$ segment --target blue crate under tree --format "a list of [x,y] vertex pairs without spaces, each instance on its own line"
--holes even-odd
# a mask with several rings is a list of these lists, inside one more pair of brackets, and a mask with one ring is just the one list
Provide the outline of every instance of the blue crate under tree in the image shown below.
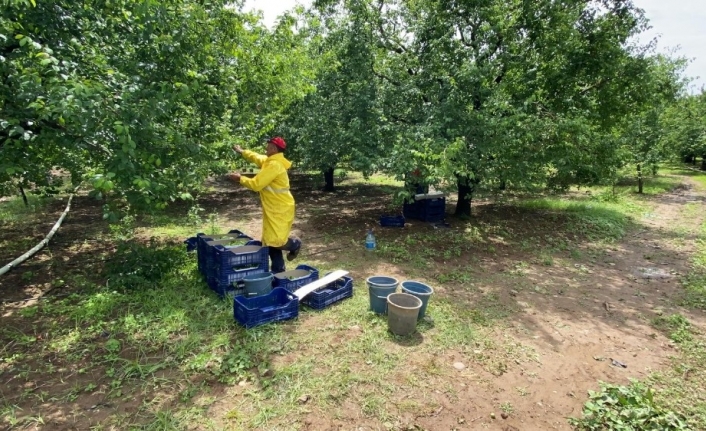
[[381,216],[379,221],[380,227],[405,227],[405,216]]
[[446,202],[444,197],[439,197],[437,198],[416,200],[411,203],[405,203],[403,206],[403,213],[406,218],[420,220],[428,222],[439,222],[445,220],[445,206]]

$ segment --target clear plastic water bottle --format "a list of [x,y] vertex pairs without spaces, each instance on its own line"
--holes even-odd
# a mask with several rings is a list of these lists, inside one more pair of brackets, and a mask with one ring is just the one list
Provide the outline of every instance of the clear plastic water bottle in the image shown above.
[[366,250],[370,251],[375,250],[376,246],[376,240],[372,229],[369,229],[366,238],[366,240],[365,244]]

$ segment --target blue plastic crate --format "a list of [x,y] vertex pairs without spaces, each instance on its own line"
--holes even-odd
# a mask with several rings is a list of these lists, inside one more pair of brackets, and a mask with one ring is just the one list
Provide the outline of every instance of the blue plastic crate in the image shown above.
[[281,287],[291,292],[295,291],[300,287],[310,283],[319,279],[319,271],[316,269],[307,265],[301,264],[296,267],[295,270],[300,270],[309,271],[309,275],[298,277],[294,279],[283,279],[277,278],[277,274],[275,274],[274,285],[276,287]]
[[223,296],[227,294],[236,294],[243,289],[242,281],[245,276],[255,273],[269,271],[269,256],[268,247],[261,247],[259,241],[251,241],[247,243],[253,247],[246,248],[227,248],[217,244],[213,247],[215,256],[214,261],[207,269],[207,283],[219,296]]
[[405,216],[381,216],[379,222],[382,227],[404,227],[405,223]]
[[[234,249],[239,247],[248,246],[262,246],[262,242],[255,240],[248,240],[244,245],[230,246],[224,246],[218,243],[218,241],[214,242],[206,242],[204,254],[206,257],[203,266],[204,267],[203,274],[207,282],[212,282],[213,279],[217,277],[217,272],[225,272],[220,270],[222,267],[219,260],[221,256],[217,254],[218,251]],[[254,265],[243,265],[246,266],[255,266]],[[220,246],[220,250],[216,248]],[[226,266],[224,270],[228,269]]]
[[353,296],[353,278],[345,276],[307,295],[302,301],[302,303],[313,309],[320,310],[342,300]]
[[208,280],[209,287],[217,293],[220,297],[224,297],[225,295],[232,296],[242,295],[245,293],[243,280],[247,275],[258,273],[267,272],[268,268],[266,264],[261,264],[259,267],[250,269],[236,271],[230,270],[223,270],[216,268],[215,275]]
[[221,270],[230,270],[237,271],[254,268],[260,265],[269,263],[269,248],[260,246],[253,243],[248,245],[234,248],[229,248],[219,245],[214,245],[215,262],[215,266]]
[[269,294],[250,298],[243,296],[236,296],[234,299],[234,320],[247,328],[251,328],[262,324],[296,318],[299,311],[299,302],[297,297],[285,289],[278,287],[272,290]]
[[207,246],[207,243],[215,240],[224,238],[227,240],[235,240],[240,239],[249,240],[253,240],[253,238],[238,230],[230,230],[228,233],[220,235],[207,235],[203,233],[197,233],[196,238],[196,245],[198,269],[201,273],[205,275],[209,264],[212,259],[212,247]]
[[240,243],[232,244],[234,239],[226,240],[222,240],[206,241],[203,250],[203,261],[204,275],[207,275],[209,271],[211,271],[217,266],[215,246],[220,245],[227,249],[231,249],[248,245],[256,245],[261,246],[261,242],[253,240],[248,237],[235,239]]
[[403,212],[405,217],[429,222],[434,222],[443,221],[445,218],[445,197],[438,197],[440,198],[427,199],[423,199],[409,203],[405,203],[403,207]]

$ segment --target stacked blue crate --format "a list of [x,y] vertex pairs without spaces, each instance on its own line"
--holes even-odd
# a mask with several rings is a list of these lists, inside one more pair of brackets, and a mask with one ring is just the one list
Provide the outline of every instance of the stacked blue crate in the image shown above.
[[213,245],[214,257],[213,267],[207,269],[207,282],[210,288],[214,290],[218,295],[222,297],[226,295],[242,295],[244,292],[243,278],[254,273],[267,272],[269,269],[269,252],[268,247],[262,247],[253,243],[262,244],[256,241],[252,241],[245,246],[233,248],[227,248],[221,245]]
[[227,234],[219,235],[207,235],[203,233],[197,233],[196,238],[197,263],[199,272],[201,272],[206,278],[207,274],[207,269],[211,264],[213,258],[212,253],[212,247],[207,243],[218,240],[224,241],[243,240],[250,241],[254,239],[238,230],[230,230]]
[[432,198],[418,199],[411,203],[405,203],[403,207],[403,213],[406,218],[415,219],[430,222],[437,222],[445,220],[445,196]]

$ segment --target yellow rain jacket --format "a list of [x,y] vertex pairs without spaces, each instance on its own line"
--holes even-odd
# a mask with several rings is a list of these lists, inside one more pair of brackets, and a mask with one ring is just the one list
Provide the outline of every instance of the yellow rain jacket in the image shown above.
[[252,179],[241,175],[240,184],[254,191],[259,192],[263,210],[263,217],[262,240],[264,246],[281,247],[288,241],[295,214],[295,202],[290,190],[290,186],[287,171],[291,166],[291,162],[284,158],[281,152],[268,157],[245,149],[242,154],[245,159],[255,164],[260,168],[260,172]]

